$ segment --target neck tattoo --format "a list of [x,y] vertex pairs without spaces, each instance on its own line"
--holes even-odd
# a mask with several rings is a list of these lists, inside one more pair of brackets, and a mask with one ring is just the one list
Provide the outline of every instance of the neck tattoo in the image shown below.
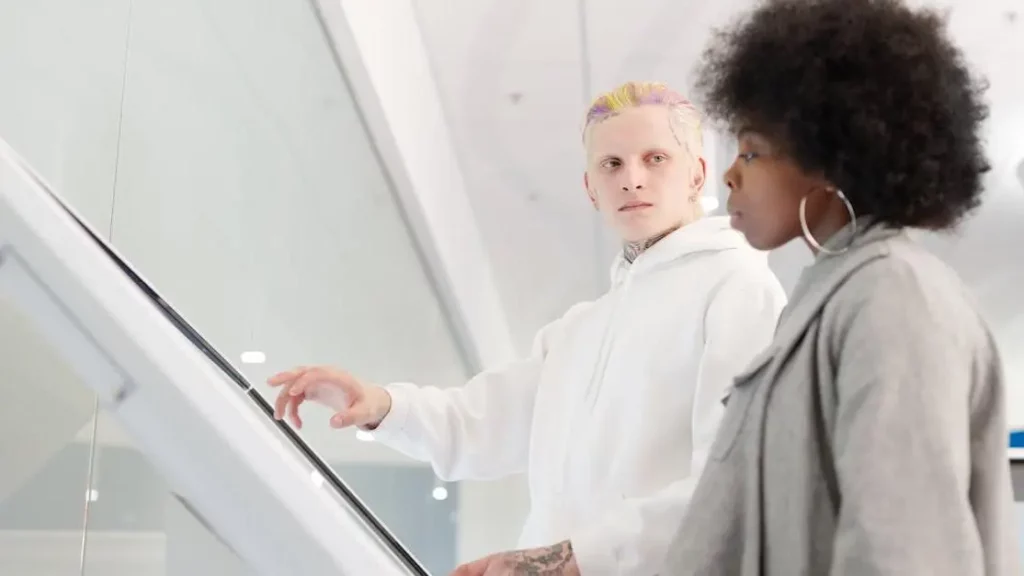
[[629,263],[633,263],[638,256],[662,239],[678,228],[673,227],[650,238],[641,241],[633,242],[627,242],[624,247],[623,252],[625,260]]

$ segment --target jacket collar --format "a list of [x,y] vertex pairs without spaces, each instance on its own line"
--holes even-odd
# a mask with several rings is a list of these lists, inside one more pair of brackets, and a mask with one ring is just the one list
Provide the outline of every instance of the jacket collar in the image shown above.
[[780,317],[772,343],[754,359],[738,380],[743,380],[759,370],[780,352],[788,351],[803,334],[808,326],[819,314],[831,297],[850,276],[865,265],[879,258],[887,257],[891,251],[890,240],[905,236],[904,231],[875,223],[871,217],[862,217],[856,220],[856,228],[850,223],[831,237],[823,246],[828,249],[837,249],[850,245],[845,253],[834,255],[819,253],[811,264],[802,272]]
[[[716,252],[741,248],[751,249],[741,233],[731,227],[728,217],[715,216],[703,218],[681,227],[669,234],[639,255],[632,263],[627,262],[621,251],[614,260],[610,272],[612,284],[617,284],[623,280],[628,272],[639,273],[656,269],[662,265],[688,255],[699,253]],[[768,253],[763,253],[766,259]]]

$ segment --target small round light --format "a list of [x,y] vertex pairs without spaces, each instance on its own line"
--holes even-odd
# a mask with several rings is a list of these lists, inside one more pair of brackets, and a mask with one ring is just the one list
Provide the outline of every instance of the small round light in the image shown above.
[[371,432],[363,430],[357,430],[356,434],[356,438],[361,441],[366,442],[371,442],[375,439]]
[[448,490],[443,486],[436,486],[432,492],[432,496],[435,500],[440,501],[446,500],[448,496]]

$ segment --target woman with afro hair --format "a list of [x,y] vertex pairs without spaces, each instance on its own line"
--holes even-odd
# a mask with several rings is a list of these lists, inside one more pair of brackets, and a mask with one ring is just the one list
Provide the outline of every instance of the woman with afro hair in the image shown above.
[[725,175],[732,224],[757,248],[769,250],[800,238],[816,256],[795,287],[771,345],[734,381],[720,430],[663,574],[712,576],[881,575],[920,576],[1020,576],[1008,458],[1005,385],[994,340],[956,274],[908,236],[907,229],[951,230],[979,204],[986,164],[978,131],[987,114],[982,87],[946,34],[943,18],[931,10],[913,9],[896,0],[767,0],[727,31],[719,32],[705,54],[698,81],[708,115],[730,126],[738,138],[739,155]]

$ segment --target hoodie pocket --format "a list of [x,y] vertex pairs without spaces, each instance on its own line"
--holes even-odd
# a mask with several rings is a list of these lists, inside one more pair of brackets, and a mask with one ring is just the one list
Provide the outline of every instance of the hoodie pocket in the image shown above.
[[759,388],[758,384],[764,379],[775,356],[774,350],[768,349],[754,359],[748,368],[734,379],[733,385],[722,400],[726,408],[717,434],[711,449],[711,457],[716,460],[723,460],[727,458],[740,437],[747,422],[750,418],[750,408],[753,403],[754,397]]

